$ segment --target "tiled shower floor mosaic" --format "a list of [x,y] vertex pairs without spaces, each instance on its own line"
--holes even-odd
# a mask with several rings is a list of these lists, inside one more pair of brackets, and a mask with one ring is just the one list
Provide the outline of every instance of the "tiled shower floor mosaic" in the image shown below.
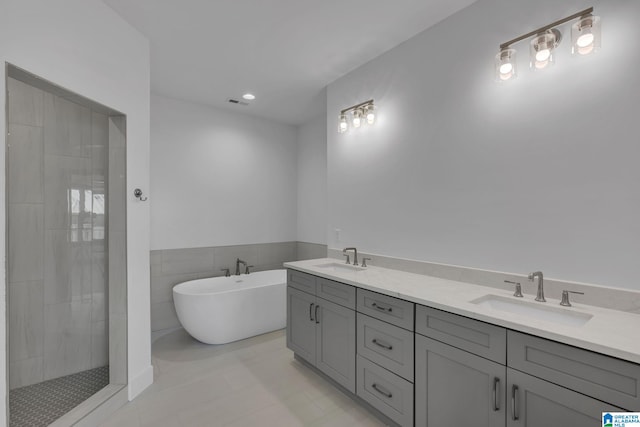
[[11,390],[9,394],[10,418],[10,427],[32,427],[47,426],[60,417],[109,384],[109,367],[105,366],[23,387]]

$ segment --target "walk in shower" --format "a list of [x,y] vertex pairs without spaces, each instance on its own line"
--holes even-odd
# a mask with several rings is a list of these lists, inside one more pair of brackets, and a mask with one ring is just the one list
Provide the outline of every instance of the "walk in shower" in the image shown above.
[[[7,186],[7,296],[9,416],[10,426],[46,426],[57,420],[63,425],[80,420],[126,384],[126,214],[125,191],[126,118],[122,114],[47,82],[8,64],[7,69]],[[95,402],[79,411],[73,409],[92,396]]]

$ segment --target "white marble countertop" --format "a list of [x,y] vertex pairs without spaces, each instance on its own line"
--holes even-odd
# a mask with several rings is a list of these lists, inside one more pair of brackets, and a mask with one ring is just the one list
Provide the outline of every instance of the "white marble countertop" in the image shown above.
[[[341,262],[335,259],[325,258],[285,263],[285,267],[366,289],[460,315],[575,346],[640,364],[640,315],[587,305],[572,303],[572,307],[560,307],[559,300],[548,298],[546,303],[536,303],[593,315],[587,323],[581,326],[569,326],[527,316],[500,311],[480,306],[470,302],[488,294],[512,298],[516,299],[511,292],[489,287],[372,266],[356,271],[344,271],[316,267],[318,265]],[[534,297],[526,294],[524,300],[534,302]]]

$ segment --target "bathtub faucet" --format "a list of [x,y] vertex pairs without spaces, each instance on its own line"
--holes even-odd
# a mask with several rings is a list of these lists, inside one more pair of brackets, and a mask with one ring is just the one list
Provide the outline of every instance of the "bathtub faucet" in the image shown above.
[[241,273],[240,268],[240,264],[243,264],[245,267],[246,269],[247,264],[246,262],[241,260],[238,258],[237,257],[236,264],[236,269],[235,273],[236,275],[240,275]]

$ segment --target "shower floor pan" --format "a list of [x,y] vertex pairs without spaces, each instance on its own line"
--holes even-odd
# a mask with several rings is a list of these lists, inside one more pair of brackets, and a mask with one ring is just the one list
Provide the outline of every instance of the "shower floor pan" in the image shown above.
[[47,426],[74,408],[94,394],[109,384],[109,367],[105,366],[15,389],[11,390],[9,394],[10,418],[10,427],[29,427]]

